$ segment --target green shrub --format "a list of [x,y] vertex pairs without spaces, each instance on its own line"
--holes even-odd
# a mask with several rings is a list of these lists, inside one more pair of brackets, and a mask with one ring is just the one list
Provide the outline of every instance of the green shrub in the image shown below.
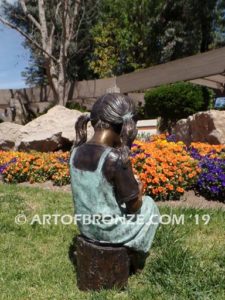
[[69,109],[82,111],[80,112],[87,112],[87,108],[76,102],[67,102],[66,107]]
[[199,111],[204,111],[210,108],[211,103],[212,99],[212,93],[209,89],[188,83],[182,82],[177,83],[169,85],[164,85],[153,89],[146,92],[145,97],[145,111],[148,117],[148,118],[152,118],[161,117],[162,121],[159,128],[163,131],[168,130],[170,131],[173,126],[179,119],[186,118],[191,115]]

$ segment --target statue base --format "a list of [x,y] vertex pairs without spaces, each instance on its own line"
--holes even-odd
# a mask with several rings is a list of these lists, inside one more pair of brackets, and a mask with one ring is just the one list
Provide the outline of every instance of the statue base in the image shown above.
[[110,244],[103,244],[98,242],[94,243],[88,239],[82,236],[78,236],[76,246],[77,258],[76,256],[77,264],[77,280],[78,288],[84,291],[91,290],[110,289],[115,288],[120,289],[124,289],[127,285],[129,274],[130,262],[127,248],[121,246],[117,246]]

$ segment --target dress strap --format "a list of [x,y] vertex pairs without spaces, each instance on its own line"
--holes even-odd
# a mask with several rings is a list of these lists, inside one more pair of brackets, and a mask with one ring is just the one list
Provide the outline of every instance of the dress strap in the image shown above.
[[98,163],[98,167],[97,167],[96,171],[101,171],[102,168],[105,161],[105,159],[111,150],[111,148],[106,148],[108,149],[105,149],[100,158]]
[[79,148],[76,147],[75,146],[71,152],[70,159],[69,160],[69,164],[72,165],[73,164],[73,160],[77,149]]

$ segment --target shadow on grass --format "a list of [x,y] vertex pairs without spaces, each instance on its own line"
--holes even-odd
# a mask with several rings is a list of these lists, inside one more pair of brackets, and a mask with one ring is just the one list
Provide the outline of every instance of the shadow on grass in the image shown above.
[[77,239],[78,235],[77,235],[75,236],[74,236],[70,244],[68,251],[68,255],[69,259],[73,266],[74,273],[76,274],[77,268],[77,251],[76,253],[77,245]]

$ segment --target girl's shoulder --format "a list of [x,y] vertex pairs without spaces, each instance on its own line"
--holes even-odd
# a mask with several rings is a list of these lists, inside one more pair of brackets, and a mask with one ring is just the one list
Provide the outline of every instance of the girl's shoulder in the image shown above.
[[96,170],[96,169],[101,158],[106,149],[108,153],[104,160],[104,165],[107,166],[107,169],[111,169],[111,171],[113,171],[120,158],[120,152],[118,149],[98,144],[85,143],[80,146],[75,149],[74,148],[74,153],[71,162],[73,166],[79,169],[87,170],[92,171]]

